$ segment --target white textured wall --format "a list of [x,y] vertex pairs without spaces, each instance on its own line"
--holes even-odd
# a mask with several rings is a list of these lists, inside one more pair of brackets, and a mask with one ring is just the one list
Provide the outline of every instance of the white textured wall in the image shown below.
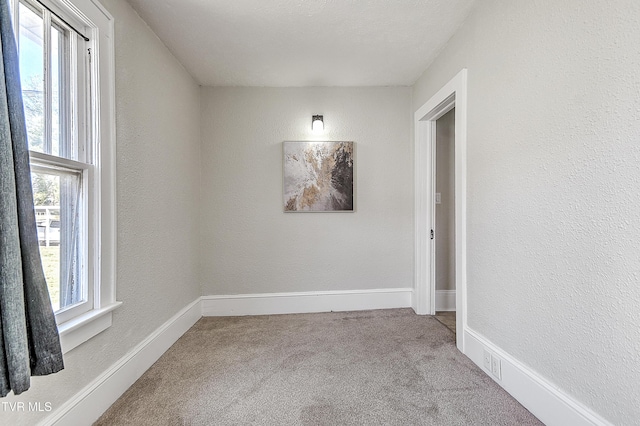
[[468,67],[468,322],[470,327],[614,424],[638,424],[640,414],[640,168],[640,3],[635,0],[593,1],[537,1],[485,0],[478,3],[467,21],[413,88],[413,106],[416,110],[463,67]]
[[[410,88],[202,88],[202,203],[201,214],[203,295],[412,287],[413,283],[413,187]],[[356,213],[284,213],[282,197],[282,142],[286,140],[348,140],[355,141]],[[312,114],[324,114],[326,132],[323,136],[313,135],[310,130]]]
[[455,290],[455,182],[454,170],[455,166],[455,110],[452,110],[436,121],[436,192],[441,194],[441,203],[436,205],[435,241],[436,249],[435,258],[436,290]]
[[[51,403],[54,410],[80,390],[172,316],[200,295],[197,260],[198,244],[197,210],[199,181],[199,87],[124,0],[100,0],[115,18],[117,152],[118,242],[117,299],[124,303],[114,314],[114,325],[109,329],[65,355],[65,370],[55,375],[32,378],[32,388],[18,397],[3,398],[3,402],[16,401]],[[32,425],[49,413],[11,413],[0,408],[0,425]]]

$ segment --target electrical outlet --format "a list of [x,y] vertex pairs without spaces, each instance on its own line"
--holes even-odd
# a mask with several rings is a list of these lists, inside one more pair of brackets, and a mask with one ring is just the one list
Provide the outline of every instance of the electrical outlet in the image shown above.
[[435,193],[435,204],[441,204],[441,193]]
[[484,359],[484,367],[487,371],[491,371],[492,370],[491,363],[491,355],[485,348],[484,351],[484,355],[483,353]]
[[491,371],[494,376],[499,380],[501,380],[501,361],[499,358],[492,354],[491,357]]

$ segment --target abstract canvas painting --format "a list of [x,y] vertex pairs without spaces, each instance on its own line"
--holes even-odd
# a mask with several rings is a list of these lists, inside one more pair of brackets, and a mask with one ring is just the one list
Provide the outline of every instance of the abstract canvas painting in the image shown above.
[[283,188],[284,200],[284,211],[289,212],[330,212],[343,211],[350,212],[354,211],[354,142],[308,142],[283,142],[284,184]]

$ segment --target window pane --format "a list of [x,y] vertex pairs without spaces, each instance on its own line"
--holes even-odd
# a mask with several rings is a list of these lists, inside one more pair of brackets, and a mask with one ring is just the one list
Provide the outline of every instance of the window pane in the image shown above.
[[43,267],[54,311],[57,311],[60,307],[60,210],[59,206],[60,186],[60,180],[58,176],[38,173],[32,173],[32,180],[38,237]]
[[52,154],[62,156],[69,157],[61,152],[60,147],[62,122],[61,121],[61,112],[63,108],[61,104],[60,88],[62,87],[61,80],[63,74],[61,68],[63,63],[62,56],[62,49],[64,45],[63,32],[54,27],[51,27],[51,48],[52,94]]
[[80,206],[80,187],[81,183],[79,174],[61,175],[61,195],[60,199],[61,213],[60,217],[61,225],[61,280],[63,284],[61,288],[60,303],[61,308],[65,308],[86,300],[86,290],[82,282],[81,270],[82,266],[81,241]]
[[82,265],[80,253],[81,242],[79,237],[81,233],[79,224],[80,174],[72,172],[53,172],[41,171],[41,167],[33,166],[32,181],[37,225],[41,256],[54,311],[66,308],[86,300],[86,292],[81,282],[81,269]]
[[20,34],[19,38],[20,52],[19,50],[21,80],[29,146],[30,150],[44,152],[44,68],[43,57],[44,53],[43,44],[43,19],[28,7],[21,3],[19,9]]

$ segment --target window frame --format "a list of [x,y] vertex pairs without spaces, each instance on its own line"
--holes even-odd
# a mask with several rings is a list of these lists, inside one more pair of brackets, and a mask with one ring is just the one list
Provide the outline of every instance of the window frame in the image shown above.
[[[123,303],[116,301],[116,225],[115,88],[114,39],[114,19],[104,7],[95,0],[30,0],[44,5],[88,38],[86,45],[89,50],[90,60],[83,77],[89,84],[84,89],[74,86],[75,82],[71,81],[68,90],[85,90],[83,102],[87,109],[79,114],[82,122],[73,124],[77,133],[87,129],[86,134],[78,136],[78,161],[38,152],[30,152],[32,163],[39,166],[80,171],[82,175],[85,205],[86,227],[84,234],[87,255],[85,275],[90,287],[88,294],[88,309],[62,309],[56,315],[63,353],[68,352],[112,325],[112,312]],[[21,0],[10,0],[14,22],[18,22],[18,5]],[[14,25],[15,35],[19,38],[19,25]],[[86,145],[82,143],[83,137],[90,141]],[[60,96],[68,96],[61,91]]]

